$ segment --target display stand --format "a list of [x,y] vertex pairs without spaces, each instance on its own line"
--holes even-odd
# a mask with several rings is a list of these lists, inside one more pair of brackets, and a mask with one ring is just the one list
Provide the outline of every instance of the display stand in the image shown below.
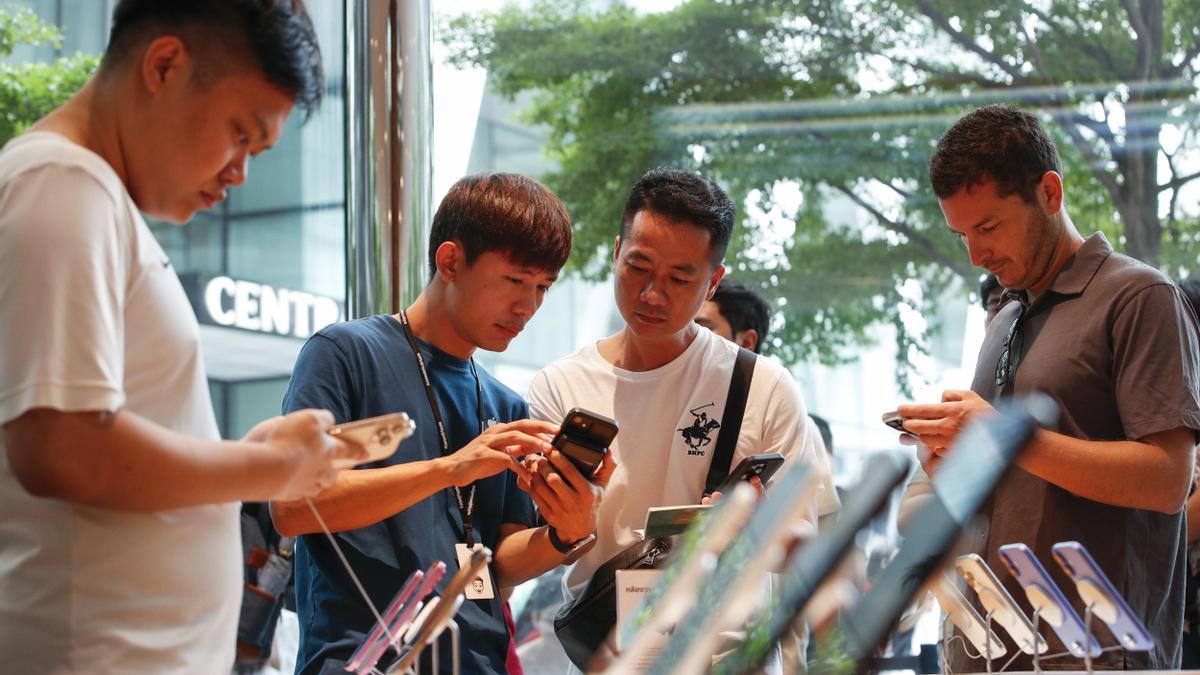
[[[439,631],[433,635],[422,645],[414,645],[413,648],[420,652],[427,648],[431,648],[431,672],[435,675],[440,672],[439,653],[437,645],[443,635],[449,633],[452,660],[451,665],[453,675],[459,675],[461,671],[460,655],[461,639],[459,626],[454,619],[450,619],[445,629]],[[371,675],[422,675],[419,656],[413,660],[413,666],[400,673],[395,672],[390,668],[386,673],[375,669],[371,670]]]

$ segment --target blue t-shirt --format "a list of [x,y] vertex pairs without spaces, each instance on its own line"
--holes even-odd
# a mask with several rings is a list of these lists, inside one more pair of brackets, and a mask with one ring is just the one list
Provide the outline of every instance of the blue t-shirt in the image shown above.
[[[400,323],[391,315],[380,315],[328,326],[310,338],[299,355],[283,405],[284,413],[305,408],[328,408],[339,423],[400,411],[408,413],[416,423],[416,434],[403,442],[391,458],[365,467],[374,468],[442,456],[436,425],[414,355]],[[444,561],[448,569],[439,591],[458,568],[455,545],[466,541],[453,489],[445,489],[381,522],[334,536],[380,613],[414,570],[426,570],[434,561]],[[324,533],[300,536],[296,549],[296,595],[301,634],[296,673],[343,673],[342,666],[375,622]],[[419,340],[453,453],[480,434],[476,384],[470,362],[445,353]],[[461,630],[461,664],[463,673],[504,673],[509,639],[499,598],[488,600],[466,600],[455,618]],[[535,512],[531,498],[517,487],[514,473],[508,471],[477,482],[472,519],[476,540],[495,552],[502,524],[535,525]],[[528,417],[527,405],[520,397],[479,367],[485,420],[510,421]],[[451,661],[448,645],[439,656],[441,671],[449,672]],[[464,504],[470,488],[462,488]],[[440,643],[449,644],[448,633]]]

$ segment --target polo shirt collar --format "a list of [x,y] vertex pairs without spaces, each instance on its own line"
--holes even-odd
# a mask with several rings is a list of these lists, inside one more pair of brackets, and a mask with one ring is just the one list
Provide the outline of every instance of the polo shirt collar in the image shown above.
[[1079,295],[1085,290],[1104,262],[1114,251],[1102,232],[1096,232],[1085,240],[1082,246],[1077,250],[1060,270],[1047,291],[1065,295]]

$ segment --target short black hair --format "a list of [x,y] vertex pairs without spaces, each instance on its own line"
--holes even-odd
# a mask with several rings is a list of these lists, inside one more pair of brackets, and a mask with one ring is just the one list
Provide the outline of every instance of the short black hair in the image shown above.
[[627,236],[630,223],[638,212],[648,210],[673,220],[691,224],[709,231],[713,267],[719,265],[723,259],[732,234],[736,210],[732,201],[723,189],[710,179],[692,171],[660,167],[649,171],[640,178],[631,190],[623,211],[620,229],[622,240]]
[[720,314],[729,322],[734,336],[745,330],[754,329],[758,337],[754,352],[759,353],[766,340],[769,329],[771,310],[769,303],[762,295],[749,287],[729,278],[722,278],[711,300],[718,305]]
[[436,274],[436,251],[444,242],[453,241],[463,245],[468,265],[474,263],[481,254],[491,251],[501,252],[518,264],[536,269],[559,271],[570,256],[572,241],[572,224],[566,207],[556,195],[538,181],[517,173],[481,173],[462,178],[452,186],[440,204],[433,218],[428,251],[428,261],[431,280]]
[[227,64],[222,60],[231,56],[249,56],[268,81],[293,97],[296,106],[304,110],[306,120],[319,105],[324,92],[324,77],[321,55],[313,24],[302,0],[120,0],[114,11],[109,42],[100,68],[107,70],[122,60],[147,39],[164,34],[175,34],[201,61],[200,68]]
[[964,188],[972,188],[990,179],[996,182],[997,192],[1002,197],[1017,193],[1026,203],[1037,203],[1036,186],[1045,173],[1051,171],[1061,174],[1061,163],[1056,146],[1046,129],[1035,116],[1011,106],[998,104],[978,108],[957,121],[938,142],[930,161],[929,176],[933,191],[939,199],[948,198]]
[[988,273],[980,280],[979,289],[980,303],[984,310],[988,310],[988,297],[996,290],[1003,290],[998,279],[994,274]]

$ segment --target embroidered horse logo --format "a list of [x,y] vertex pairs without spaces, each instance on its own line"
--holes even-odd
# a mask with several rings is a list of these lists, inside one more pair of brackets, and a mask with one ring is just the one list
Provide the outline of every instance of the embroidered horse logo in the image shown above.
[[688,412],[695,418],[690,426],[678,429],[683,439],[690,449],[688,454],[703,456],[706,452],[701,449],[710,444],[711,440],[710,434],[721,426],[717,420],[709,418],[704,408],[714,407],[714,402],[693,409]]

